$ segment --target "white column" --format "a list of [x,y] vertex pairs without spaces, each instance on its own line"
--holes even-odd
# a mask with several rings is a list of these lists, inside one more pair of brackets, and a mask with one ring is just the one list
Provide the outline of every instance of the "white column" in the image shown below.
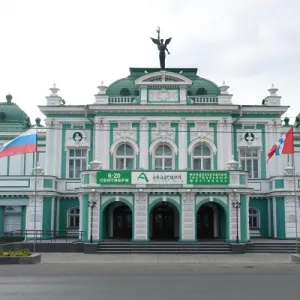
[[51,204],[51,230],[54,230],[55,218],[55,197],[52,197]]
[[90,239],[91,231],[91,215],[92,217],[92,235],[93,241],[97,241],[99,238],[99,202],[100,204],[99,197],[99,193],[94,194],[96,195],[90,194],[89,201],[94,201],[95,203],[95,205],[93,209],[93,214],[91,214],[92,210],[92,208],[89,204],[88,219],[88,240]]
[[[54,121],[53,128],[54,133],[53,142],[53,151],[52,155],[53,171],[53,175],[59,177],[61,176],[61,168],[62,158],[61,153],[62,149],[62,132],[60,124],[56,121]],[[64,144],[66,142],[64,141],[63,141]]]
[[240,210],[239,208],[238,216],[238,220],[236,214],[236,208],[233,207],[232,204],[233,201],[239,201],[240,203],[240,194],[235,194],[237,195],[231,194],[230,197],[231,201],[229,202],[229,206],[230,224],[230,240],[232,241],[236,241],[237,229],[237,223],[239,227],[239,239],[241,239],[241,228],[240,223],[241,225],[240,218],[240,214],[241,216]]
[[110,158],[109,139],[110,133],[109,122],[106,120],[105,119],[102,123],[101,137],[100,141],[102,141],[101,150],[101,157],[99,157],[99,161],[102,161],[103,163],[103,169],[108,169],[110,168],[109,161],[110,163]]
[[94,137],[94,158],[103,163],[103,150],[104,150],[102,146],[103,145],[102,143],[104,136],[103,138],[103,134],[102,127],[101,118],[97,117],[95,118]]
[[[226,132],[225,136],[226,142],[226,151],[224,151],[225,153],[225,158],[224,169],[226,169],[226,163],[229,161],[231,161],[234,154],[232,144],[233,146],[233,131],[232,122],[232,118],[228,118],[226,124],[225,128],[224,128]],[[219,147],[220,148],[222,149],[222,147]],[[217,145],[216,146],[218,147]]]
[[133,223],[135,235],[133,239],[137,241],[145,241],[149,239],[148,234],[148,224],[149,220],[147,205],[147,194],[143,192],[139,192],[135,193],[135,199],[134,203],[135,207],[134,225]]
[[[145,118],[141,120],[140,131],[140,143],[139,147],[140,155],[140,166],[141,168],[146,170],[149,168],[148,163],[149,146],[148,143],[148,124]],[[138,165],[137,168],[139,167]]]
[[[26,230],[31,230],[33,231],[28,234],[28,237],[34,237],[33,229],[34,230],[42,230],[43,214],[43,204],[42,197],[36,196],[36,200],[34,195],[29,197],[29,200],[28,205],[26,208]],[[36,235],[39,236],[41,235]]]
[[45,174],[49,175],[53,175],[53,150],[54,152],[53,146],[54,140],[53,142],[54,136],[54,132],[52,124],[52,121],[49,119],[47,119],[45,123],[46,127],[47,127],[46,134],[46,155],[45,160],[46,158],[45,167]]
[[188,192],[183,194],[182,210],[181,219],[181,224],[182,228],[181,233],[182,234],[181,239],[183,241],[194,241],[196,236],[195,231],[196,233],[195,206],[195,193]]
[[60,214],[60,198],[58,198],[57,201],[57,206],[56,210],[57,208],[56,213],[57,211],[56,216],[56,230],[58,231],[60,230],[59,226]]
[[[226,135],[224,133],[224,120],[220,120],[217,124],[217,141],[218,145],[215,145],[217,148],[218,166],[216,167],[220,170],[222,170],[226,169],[226,164],[228,161],[226,152],[230,150],[225,146]],[[232,148],[232,146],[229,147]]]
[[179,170],[185,170],[187,167],[187,124],[185,119],[183,118],[182,118],[179,124],[179,139],[178,143],[179,155]]

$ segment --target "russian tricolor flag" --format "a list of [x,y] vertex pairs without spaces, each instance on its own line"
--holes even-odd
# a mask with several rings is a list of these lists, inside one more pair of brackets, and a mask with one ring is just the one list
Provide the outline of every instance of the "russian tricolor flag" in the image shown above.
[[278,141],[269,151],[268,153],[268,157],[267,162],[269,161],[274,154],[276,154],[276,156],[283,154],[293,154],[294,152],[294,138],[293,127],[291,127]]
[[37,141],[38,137],[37,132],[37,128],[33,128],[5,144],[2,147],[0,151],[0,157],[12,156],[20,154],[32,153],[37,152]]

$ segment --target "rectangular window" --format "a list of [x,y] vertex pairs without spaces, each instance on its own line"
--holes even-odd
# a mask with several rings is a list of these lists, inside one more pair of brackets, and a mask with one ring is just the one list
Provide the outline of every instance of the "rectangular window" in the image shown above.
[[248,148],[250,149],[241,149],[240,152],[240,163],[242,167],[243,170],[248,172],[249,179],[257,179],[260,177],[259,170],[259,156],[258,149],[254,149]]
[[86,170],[87,168],[87,150],[83,149],[70,149],[69,152],[69,178],[80,178],[80,172]]

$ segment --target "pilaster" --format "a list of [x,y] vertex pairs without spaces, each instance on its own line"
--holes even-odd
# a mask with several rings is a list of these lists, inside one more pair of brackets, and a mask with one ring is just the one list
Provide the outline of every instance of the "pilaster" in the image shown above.
[[[52,142],[53,148],[53,152],[51,156],[52,158],[53,169],[53,173],[52,175],[59,177],[61,177],[60,171],[61,169],[61,159],[62,161],[61,152],[62,143],[61,134],[61,127],[58,121],[54,121],[53,124],[53,129],[54,133],[53,138],[53,144]],[[48,139],[47,142],[48,144]]]
[[140,132],[140,143],[139,148],[140,146],[140,168],[147,170],[148,168],[148,160],[149,154],[148,156],[149,151],[148,138],[148,124],[146,119],[144,117],[141,121]]
[[179,151],[179,170],[185,170],[187,167],[187,150],[188,152],[187,145],[187,123],[185,119],[183,117],[180,121],[179,128],[179,143],[178,147]]
[[28,205],[26,209],[26,230],[29,230],[29,234],[26,236],[29,238],[33,238],[34,236],[34,230],[35,230],[39,231],[36,236],[39,237],[41,236],[41,230],[43,230],[43,201],[41,196],[37,196],[35,199],[35,195],[33,195],[29,197]]
[[88,218],[89,206],[89,194],[81,194],[80,197],[79,202],[80,200],[80,231],[82,231],[82,239],[83,241],[87,241],[88,239],[88,224],[89,216]]
[[240,207],[238,210],[238,218],[237,215],[237,209],[233,207],[233,202],[238,201],[240,201],[240,194],[236,193],[233,193],[229,195],[229,219],[230,225],[229,223],[230,233],[230,241],[236,241],[237,233],[237,226],[238,228],[239,240],[241,237],[241,218]]
[[53,121],[49,119],[47,119],[45,123],[46,127],[48,128],[46,131],[46,156],[45,169],[45,173],[48,175],[54,175],[53,170],[53,165],[54,167],[53,160],[53,155],[54,151],[53,147],[54,143],[54,138]]
[[227,157],[227,153],[228,149],[225,144],[227,144],[226,141],[226,136],[224,133],[224,120],[220,120],[217,124],[217,137],[218,145],[214,145],[216,146],[218,150],[217,154],[218,158],[218,168],[219,170],[223,170],[226,169]]
[[142,191],[135,193],[135,197],[134,206],[135,206],[134,213],[135,213],[134,218],[134,235],[133,240],[136,241],[147,241],[149,240],[148,231],[148,217],[149,219],[147,200],[147,193],[146,193]]
[[99,159],[103,161],[103,169],[108,169],[110,168],[109,164],[110,160],[109,155],[110,154],[109,143],[110,131],[109,124],[108,120],[103,120],[102,125],[102,127],[100,131],[101,133],[101,137],[99,141],[96,142],[98,143],[102,143],[102,145],[100,145],[101,149],[101,156]]
[[188,193],[183,193],[182,205],[181,222],[181,240],[184,241],[195,241],[196,233],[196,225],[195,204],[195,193],[187,192]]
[[[89,202],[93,202],[96,204],[95,205],[92,209],[91,205],[89,205],[88,216],[88,237],[87,237],[89,240],[91,233],[91,226],[92,228],[92,235],[93,241],[95,241],[99,240],[99,228],[100,222],[99,218],[100,206],[99,208],[100,203],[99,198],[100,200],[100,194],[98,193],[93,193],[89,194]],[[92,220],[92,225],[91,223]]]
[[94,158],[100,159],[103,164],[103,160],[102,158],[104,154],[104,150],[102,142],[104,139],[104,134],[102,120],[100,117],[96,117],[95,120],[95,124],[94,141]]

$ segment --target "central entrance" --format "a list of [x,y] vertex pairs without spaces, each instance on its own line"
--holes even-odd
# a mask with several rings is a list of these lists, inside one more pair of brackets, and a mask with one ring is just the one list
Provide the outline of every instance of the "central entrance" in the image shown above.
[[175,206],[170,203],[163,202],[156,205],[152,210],[150,216],[151,231],[150,234],[152,240],[173,240],[178,239],[179,234],[179,215],[177,210]]
[[103,212],[102,217],[102,235],[104,239],[120,239],[128,240],[132,239],[133,223],[132,212],[130,207],[124,203],[120,202],[113,202],[106,207]]
[[214,239],[226,239],[228,235],[228,230],[227,221],[228,221],[225,210],[221,205],[217,203],[212,201],[213,202],[208,202],[200,206],[197,212],[197,229],[196,227],[197,233],[197,239],[207,240]]
[[131,209],[126,205],[122,205],[124,206],[117,207],[114,209],[113,216],[113,236],[116,238],[131,238],[132,232],[132,214]]
[[197,216],[197,237],[200,239],[206,239],[213,238],[214,236],[214,211],[212,207],[205,205],[203,205],[199,210]]

